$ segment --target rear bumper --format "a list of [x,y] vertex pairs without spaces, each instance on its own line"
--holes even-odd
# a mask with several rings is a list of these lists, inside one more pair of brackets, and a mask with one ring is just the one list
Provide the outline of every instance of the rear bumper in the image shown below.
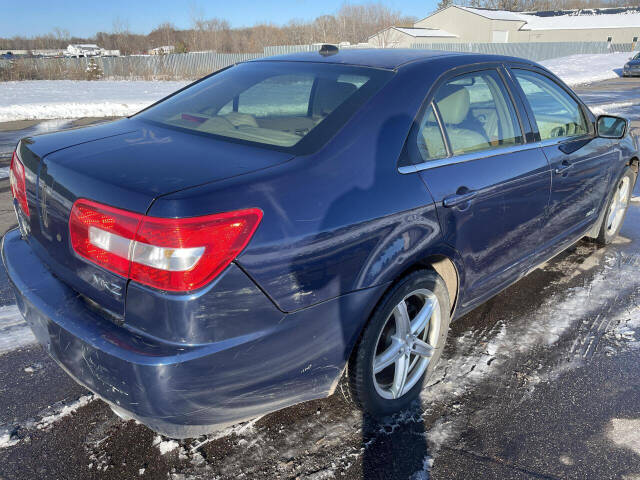
[[174,438],[192,437],[303,401],[322,397],[331,393],[339,378],[357,334],[384,286],[353,293],[289,315],[280,314],[279,319],[252,333],[211,343],[192,345],[168,342],[110,322],[91,310],[74,291],[50,273],[15,229],[3,237],[2,257],[15,292],[19,309],[39,341],[58,364],[77,381],[114,406],[158,432]]

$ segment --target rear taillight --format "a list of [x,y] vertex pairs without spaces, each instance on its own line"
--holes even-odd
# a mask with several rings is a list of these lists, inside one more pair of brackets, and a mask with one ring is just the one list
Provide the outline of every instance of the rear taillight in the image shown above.
[[81,199],[74,203],[70,218],[70,235],[73,248],[81,256],[109,270],[143,284],[167,291],[191,291],[206,285],[231,263],[249,242],[262,217],[262,211],[255,208],[198,217],[174,219],[144,216]]
[[24,165],[19,158],[16,150],[13,154],[10,169],[10,184],[13,196],[18,202],[24,214],[28,217],[30,215],[27,201],[26,188],[26,181]]

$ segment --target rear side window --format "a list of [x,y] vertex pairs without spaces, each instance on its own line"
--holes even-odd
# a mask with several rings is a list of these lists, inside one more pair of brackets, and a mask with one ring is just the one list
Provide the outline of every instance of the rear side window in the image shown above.
[[588,125],[579,104],[560,86],[547,77],[531,71],[514,69],[513,72],[529,103],[533,112],[541,140],[547,140],[555,138],[579,136],[588,134]]
[[[522,136],[514,106],[501,78],[495,70],[488,70],[458,76],[439,87],[434,97],[434,101],[453,154],[456,155],[523,143]],[[420,136],[434,139],[433,149],[437,150],[437,136],[429,134]],[[427,120],[424,125],[423,129],[432,128],[427,116]]]
[[226,70],[200,82],[140,113],[137,117],[166,126],[228,139],[235,142],[258,144],[299,154],[315,150],[327,141],[348,119],[355,111],[390,79],[394,72],[362,67],[296,62],[249,62]]
[[433,105],[430,105],[423,118],[417,138],[418,150],[423,161],[431,160],[446,157],[447,153],[441,130],[436,118]]

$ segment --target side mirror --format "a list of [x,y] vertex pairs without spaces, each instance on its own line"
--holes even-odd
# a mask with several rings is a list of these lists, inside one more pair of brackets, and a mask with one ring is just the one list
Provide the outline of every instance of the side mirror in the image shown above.
[[626,119],[619,117],[607,115],[599,115],[596,121],[596,131],[598,136],[603,138],[620,139],[626,134],[628,127],[628,122]]

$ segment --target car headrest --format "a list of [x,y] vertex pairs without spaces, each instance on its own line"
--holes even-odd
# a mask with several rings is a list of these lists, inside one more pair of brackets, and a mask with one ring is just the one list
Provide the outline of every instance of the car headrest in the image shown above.
[[436,103],[440,112],[442,120],[445,124],[452,124],[457,125],[465,120],[468,114],[470,106],[470,96],[468,91],[464,86],[456,85],[445,85],[436,96]]
[[340,105],[358,89],[354,84],[323,79],[318,82],[315,100],[313,107],[313,115],[327,115]]

